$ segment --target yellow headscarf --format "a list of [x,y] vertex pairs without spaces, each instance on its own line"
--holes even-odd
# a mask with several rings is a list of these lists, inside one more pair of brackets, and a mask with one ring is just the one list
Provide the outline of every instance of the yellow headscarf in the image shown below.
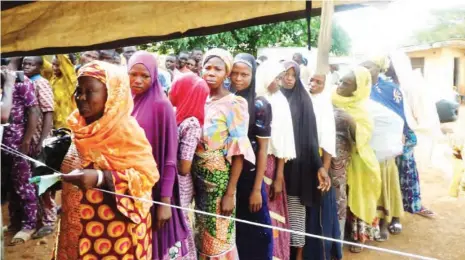
[[74,92],[76,87],[77,79],[76,73],[73,65],[67,55],[61,54],[55,56],[59,62],[62,74],[59,78],[53,75],[50,80],[50,84],[52,88],[54,96],[55,104],[55,108],[53,116],[55,128],[61,128],[63,127],[68,128],[66,119],[76,107],[72,101],[72,96]]
[[377,209],[377,203],[381,190],[381,184],[380,167],[374,152],[369,143],[372,135],[373,127],[373,121],[365,105],[365,101],[369,98],[371,91],[371,76],[369,71],[365,67],[358,66],[353,69],[356,79],[357,89],[351,97],[343,97],[334,92],[332,98],[334,105],[351,115],[356,123],[356,144],[351,153],[351,160],[347,169],[347,182],[349,186],[349,191],[348,204],[353,214],[367,223],[371,224],[376,217]]
[[370,58],[369,60],[376,64],[380,69],[381,72],[386,72],[389,67],[390,63],[390,60],[388,56],[384,55],[378,55]]

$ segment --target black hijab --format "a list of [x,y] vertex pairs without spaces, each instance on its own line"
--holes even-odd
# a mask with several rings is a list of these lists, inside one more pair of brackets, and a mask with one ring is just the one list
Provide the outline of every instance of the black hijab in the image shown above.
[[252,77],[251,82],[248,88],[235,92],[235,94],[242,97],[247,100],[248,104],[249,118],[249,131],[255,123],[255,100],[256,96],[255,85],[255,79],[257,64],[254,56],[250,54],[246,53],[241,53],[236,55],[234,59],[233,65],[239,62],[243,63],[250,67],[252,71]]
[[286,162],[284,172],[288,195],[300,197],[302,204],[306,206],[318,205],[320,200],[320,191],[317,189],[318,185],[317,171],[322,167],[322,163],[319,151],[318,137],[315,116],[311,99],[308,93],[304,87],[300,79],[300,69],[298,64],[292,61],[285,61],[284,65],[286,69],[294,68],[296,76],[296,83],[292,89],[281,88],[282,93],[285,95],[289,103],[292,116],[296,151],[296,159]]

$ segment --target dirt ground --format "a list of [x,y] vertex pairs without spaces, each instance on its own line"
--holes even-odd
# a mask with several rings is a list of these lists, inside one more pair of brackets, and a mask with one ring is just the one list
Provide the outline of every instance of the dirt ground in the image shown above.
[[[424,140],[420,139],[416,152],[420,173],[423,204],[435,212],[437,217],[431,220],[416,215],[406,214],[402,220],[403,230],[402,234],[395,236],[391,236],[387,242],[380,243],[374,242],[369,245],[445,260],[465,260],[465,193],[461,192],[459,198],[448,197],[449,180],[445,178],[444,174],[432,167],[428,154],[430,150]],[[39,241],[35,240],[13,247],[5,246],[5,259],[9,260],[24,259],[47,260],[51,257],[56,236],[54,235]],[[344,260],[374,260],[409,259],[409,258],[365,249],[361,254],[353,254],[344,249]],[[442,126],[456,133],[465,131],[465,106],[461,106],[460,121]],[[7,224],[7,207],[2,208],[4,224]],[[12,235],[7,235],[5,239],[6,243],[10,241]]]

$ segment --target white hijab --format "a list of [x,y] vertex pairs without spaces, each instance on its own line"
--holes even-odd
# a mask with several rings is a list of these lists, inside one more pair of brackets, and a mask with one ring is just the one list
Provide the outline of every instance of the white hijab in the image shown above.
[[373,131],[370,144],[374,151],[379,162],[383,162],[387,160],[392,159],[403,153],[403,148],[404,146],[402,140],[404,124],[404,120],[397,114],[382,104],[370,99],[366,102],[373,120]]
[[285,161],[293,159],[297,156],[296,155],[293,126],[291,113],[288,101],[284,95],[279,90],[274,93],[268,92],[268,87],[285,69],[283,65],[277,62],[270,61],[266,61],[258,67],[256,74],[256,91],[257,96],[265,97],[271,105],[272,109],[271,140],[269,147],[268,153],[278,158],[284,159]]
[[316,121],[317,127],[319,146],[333,157],[337,157],[336,150],[336,133],[334,113],[331,96],[332,91],[332,87],[331,83],[332,79],[330,72],[326,76],[324,89],[321,93],[317,94],[310,94],[312,101],[315,114]]

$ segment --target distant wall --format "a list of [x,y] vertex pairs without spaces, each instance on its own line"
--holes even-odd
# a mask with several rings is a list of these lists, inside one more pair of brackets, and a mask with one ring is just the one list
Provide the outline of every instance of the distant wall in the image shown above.
[[441,48],[436,48],[425,50],[408,52],[407,55],[411,58],[424,58],[423,74],[425,79],[434,86],[440,88],[452,88],[454,85],[454,58],[458,58],[458,74],[457,87],[462,95],[465,95],[465,49],[449,47],[443,47]]

